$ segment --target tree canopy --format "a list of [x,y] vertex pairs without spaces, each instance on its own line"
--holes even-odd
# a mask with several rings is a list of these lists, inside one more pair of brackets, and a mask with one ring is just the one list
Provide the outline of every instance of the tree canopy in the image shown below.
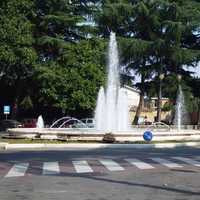
[[[13,109],[14,116],[22,117],[26,114],[34,115],[54,110],[59,116],[64,113],[77,116],[92,115],[95,106],[98,89],[105,82],[106,50],[109,35],[111,31],[115,31],[119,41],[121,68],[123,81],[139,88],[141,92],[140,105],[137,113],[138,117],[143,106],[144,94],[161,97],[159,90],[162,83],[163,95],[174,99],[177,91],[177,74],[182,75],[181,83],[188,96],[199,99],[200,94],[193,88],[198,88],[199,79],[190,72],[190,67],[198,67],[200,60],[200,2],[195,0],[100,0],[3,0],[0,3],[0,76],[1,88],[6,90],[0,100],[0,105],[11,104]],[[142,81],[135,85],[134,76],[140,76]],[[165,74],[163,81],[159,78],[161,74]]]

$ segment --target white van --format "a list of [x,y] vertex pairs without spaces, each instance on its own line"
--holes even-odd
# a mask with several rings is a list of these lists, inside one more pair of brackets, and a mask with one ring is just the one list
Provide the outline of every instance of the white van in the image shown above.
[[85,125],[89,128],[94,128],[95,126],[95,120],[92,118],[85,118],[80,120],[85,124],[87,124]]

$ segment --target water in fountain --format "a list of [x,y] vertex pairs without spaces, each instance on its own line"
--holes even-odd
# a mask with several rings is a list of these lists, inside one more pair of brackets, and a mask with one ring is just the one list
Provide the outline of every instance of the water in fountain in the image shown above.
[[96,109],[95,113],[96,127],[97,130],[110,131],[123,130],[127,130],[128,128],[128,105],[127,94],[123,91],[125,90],[120,89],[119,72],[119,62],[118,51],[115,33],[111,33],[110,38],[109,44],[108,59],[108,76],[106,89],[106,93],[104,93],[104,89],[102,88],[100,89],[98,97]]
[[101,130],[104,125],[105,120],[104,117],[101,116],[104,116],[104,109],[102,109],[105,105],[105,94],[104,89],[105,88],[101,87],[98,94],[97,105],[95,117],[96,124],[96,128],[97,130]]
[[128,130],[129,118],[128,112],[129,114],[128,105],[128,101],[127,94],[126,90],[125,90],[122,88],[120,88],[119,92],[119,96],[117,106],[117,122],[121,122],[117,124],[118,126],[118,130],[122,130],[124,131]]
[[37,128],[44,128],[44,121],[41,115],[40,115],[37,120],[36,127]]
[[179,85],[177,99],[176,101],[175,112],[174,124],[180,132],[182,125],[186,124],[188,120],[187,113],[185,105],[185,102],[183,93],[181,85]]

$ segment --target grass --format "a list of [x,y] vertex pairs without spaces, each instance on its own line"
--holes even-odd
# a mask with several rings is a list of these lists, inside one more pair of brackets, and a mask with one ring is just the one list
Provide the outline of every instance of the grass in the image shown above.
[[47,144],[60,144],[75,143],[101,143],[98,141],[88,141],[72,140],[68,141],[60,140],[55,140],[39,139],[6,139],[0,138],[0,142],[3,142],[11,144],[33,144],[37,143],[38,144],[42,143]]

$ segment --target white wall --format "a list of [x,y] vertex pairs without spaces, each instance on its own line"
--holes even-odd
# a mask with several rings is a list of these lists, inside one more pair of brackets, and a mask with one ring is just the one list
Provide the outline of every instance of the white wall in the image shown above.
[[133,106],[136,106],[137,107],[139,103],[139,100],[140,96],[139,92],[129,89],[125,87],[124,89],[126,90],[128,97],[128,102],[129,108]]

